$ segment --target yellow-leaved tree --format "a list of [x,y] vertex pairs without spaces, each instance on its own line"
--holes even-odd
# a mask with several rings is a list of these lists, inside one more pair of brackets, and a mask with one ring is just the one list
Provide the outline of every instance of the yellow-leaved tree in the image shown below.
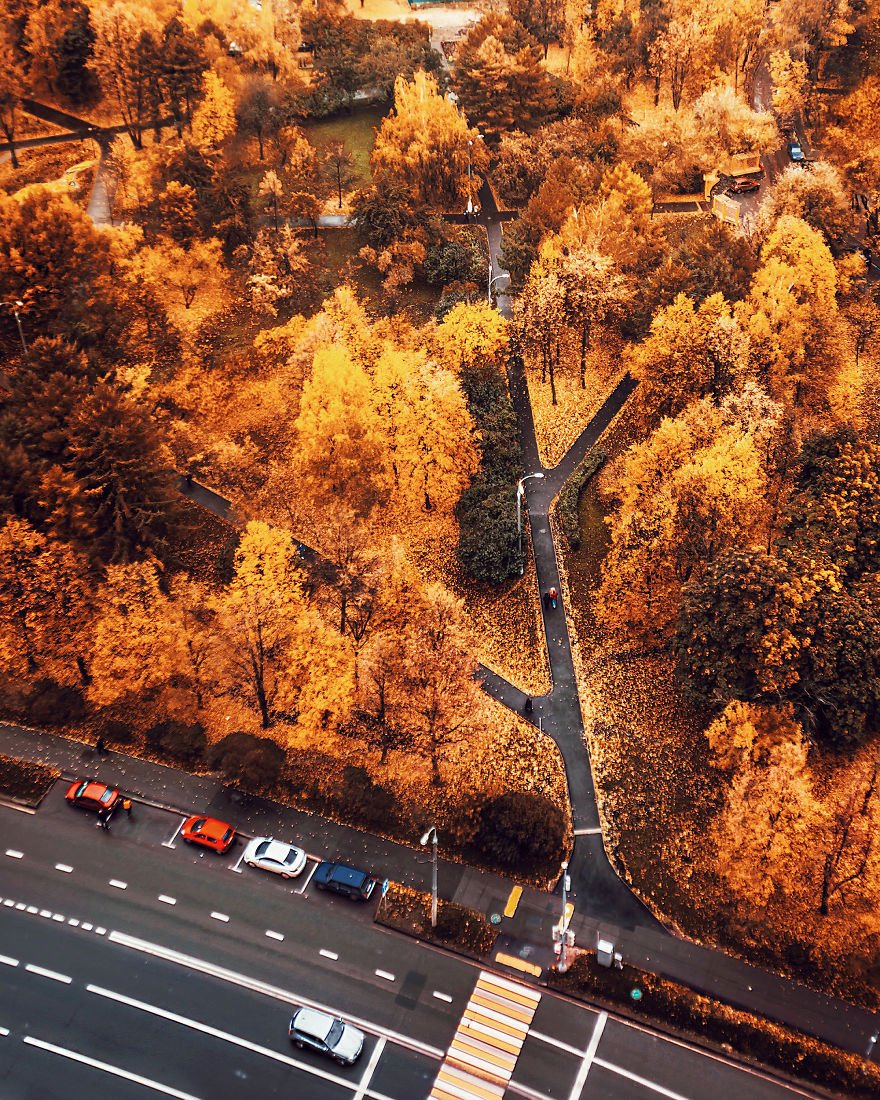
[[235,131],[235,102],[233,94],[219,74],[213,70],[207,70],[203,77],[203,93],[201,101],[193,113],[191,127],[193,141],[202,152],[208,154],[216,153],[220,147]]
[[474,303],[460,302],[449,311],[437,328],[436,344],[441,361],[459,377],[494,377],[504,372],[509,345],[508,321],[497,310],[486,302]]
[[298,568],[296,546],[289,533],[260,522],[248,523],[235,554],[233,581],[212,601],[221,626],[217,656],[222,683],[228,692],[245,696],[257,707],[262,727],[267,730],[281,716],[308,731],[330,728],[348,713],[353,693],[351,663],[343,639],[323,622],[316,610],[310,607],[304,594]]

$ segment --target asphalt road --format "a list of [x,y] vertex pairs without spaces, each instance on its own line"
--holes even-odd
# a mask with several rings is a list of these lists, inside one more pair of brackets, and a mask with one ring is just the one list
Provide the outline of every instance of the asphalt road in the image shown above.
[[[96,829],[91,815],[68,808],[59,783],[35,816],[0,807],[0,1094],[6,1100],[49,1100],[103,1093],[124,1100],[150,1096],[263,1098],[418,1100],[427,1096],[479,978],[479,968],[374,926],[371,908],[313,892],[308,873],[290,883],[239,865],[242,844],[222,858],[180,845],[180,815],[137,805],[131,819],[118,815],[109,834]],[[763,1099],[792,1094],[789,1088],[543,991],[506,1095],[533,1098],[640,1100],[659,1095],[692,1100],[720,1096]],[[369,1037],[359,1064],[348,1069],[291,1047],[285,1034],[291,1008],[307,1002],[341,1013],[363,1027]]]

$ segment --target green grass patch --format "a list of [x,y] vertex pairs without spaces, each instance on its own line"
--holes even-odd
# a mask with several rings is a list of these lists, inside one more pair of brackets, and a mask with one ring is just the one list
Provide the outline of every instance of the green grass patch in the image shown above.
[[36,807],[60,775],[60,770],[40,764],[0,755],[0,795],[7,798],[30,807]]
[[380,125],[387,112],[383,107],[370,107],[358,110],[349,115],[342,115],[330,118],[305,122],[302,127],[310,142],[322,152],[332,141],[343,141],[354,160],[359,185],[366,184],[371,181],[369,158],[375,142],[375,131]]

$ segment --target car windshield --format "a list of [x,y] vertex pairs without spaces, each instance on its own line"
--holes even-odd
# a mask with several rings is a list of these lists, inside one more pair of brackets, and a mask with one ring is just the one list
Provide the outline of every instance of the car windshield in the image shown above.
[[271,841],[265,841],[256,847],[256,856],[261,858],[265,856],[270,847]]
[[232,827],[227,828],[222,837],[222,842],[225,842],[231,838],[233,834]]
[[106,789],[100,796],[100,802],[105,803],[111,801],[114,792],[110,789]]
[[192,831],[197,832],[201,832],[206,822],[206,819],[198,819],[193,823],[192,827]]
[[81,797],[84,793],[88,785],[89,784],[85,781],[80,784],[80,785],[75,792],[75,797]]
[[327,1046],[332,1049],[336,1047],[342,1036],[344,1028],[344,1024],[340,1019],[335,1019],[328,1033],[326,1040]]
[[283,858],[283,862],[288,865],[295,863],[298,857],[298,853],[295,848],[291,848]]

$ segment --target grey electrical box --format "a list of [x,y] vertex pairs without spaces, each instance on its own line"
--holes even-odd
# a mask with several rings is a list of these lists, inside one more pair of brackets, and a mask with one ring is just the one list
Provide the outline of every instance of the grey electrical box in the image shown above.
[[614,943],[600,937],[597,942],[597,962],[602,966],[610,968],[613,964],[614,956]]

